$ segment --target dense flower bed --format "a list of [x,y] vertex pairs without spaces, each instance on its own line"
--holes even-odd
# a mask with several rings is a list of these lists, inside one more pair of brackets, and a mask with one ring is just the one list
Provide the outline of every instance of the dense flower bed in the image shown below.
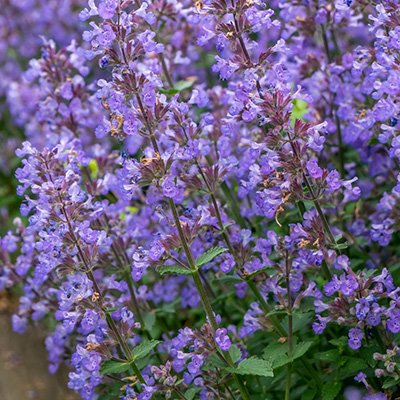
[[[398,2],[335,1],[187,0],[102,0],[50,2],[26,1],[5,3],[0,54],[8,55],[0,66],[3,73],[14,71],[0,91],[5,100],[1,110],[10,120],[8,127],[22,126],[25,141],[6,134],[0,164],[10,168],[10,148],[22,163],[16,171],[21,216],[13,221],[14,227],[0,239],[0,290],[24,286],[18,313],[12,316],[14,330],[23,334],[30,322],[49,331],[46,341],[50,372],[54,373],[63,361],[71,367],[68,386],[86,399],[254,399],[393,400],[399,397],[400,268],[400,173],[399,169],[400,15]],[[39,44],[41,55],[27,62]]]

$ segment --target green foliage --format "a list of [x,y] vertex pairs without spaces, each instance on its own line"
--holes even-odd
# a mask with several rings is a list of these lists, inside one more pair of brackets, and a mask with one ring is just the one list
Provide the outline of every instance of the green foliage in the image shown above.
[[194,83],[194,81],[183,81],[183,80],[176,83],[173,88],[165,89],[160,88],[159,91],[164,94],[174,96],[174,95],[192,87]]
[[174,265],[163,265],[158,270],[161,275],[170,274],[190,275],[192,273],[191,270],[187,269],[183,268],[185,267]]
[[128,370],[130,366],[130,363],[123,362],[115,360],[106,360],[100,367],[100,375],[115,373],[122,373]]
[[337,399],[337,396],[341,390],[342,384],[341,382],[329,382],[324,385],[324,386],[322,390],[322,400],[333,400]]
[[141,343],[134,348],[132,353],[133,355],[134,360],[137,360],[142,358],[149,354],[158,344],[162,343],[161,341],[157,340],[150,340]]
[[227,368],[226,371],[233,372],[240,375],[252,375],[268,377],[273,377],[273,369],[271,363],[266,360],[255,357],[250,357],[252,358],[247,358],[240,362],[237,368]]
[[205,253],[199,256],[196,260],[196,267],[200,267],[207,264],[213,260],[215,258],[220,255],[224,253],[229,250],[227,248],[219,247],[213,247],[205,252]]
[[294,345],[292,357],[289,357],[288,353],[289,351],[289,347],[287,342],[283,343],[273,342],[266,347],[263,353],[263,358],[269,362],[270,362],[273,368],[278,368],[283,366],[293,361],[298,358],[302,357],[308,350],[312,346],[312,342],[301,342],[297,344],[295,343]]
[[298,99],[294,99],[293,101],[292,99],[293,107],[291,114],[291,126],[294,126],[296,119],[303,119],[303,115],[307,113],[308,111],[308,105],[305,101]]

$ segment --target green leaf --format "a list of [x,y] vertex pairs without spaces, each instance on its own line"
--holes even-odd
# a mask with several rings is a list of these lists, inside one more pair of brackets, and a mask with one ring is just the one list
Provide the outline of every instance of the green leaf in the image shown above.
[[372,145],[380,144],[379,140],[377,140],[379,139],[374,137],[370,139],[367,143],[367,145],[371,146]]
[[[212,353],[208,359],[208,361],[209,367],[214,368],[218,368],[225,369],[226,367],[226,363],[220,359],[216,353]],[[240,350],[237,346],[232,346],[229,350],[229,354],[230,354],[233,361],[235,364],[242,356],[242,354]],[[208,370],[207,366],[205,369]]]
[[345,249],[348,248],[348,243],[346,240],[346,242],[338,244],[335,246],[333,247],[339,250]]
[[309,349],[313,343],[311,342],[301,342],[295,345],[292,357],[293,360],[298,358],[304,355]]
[[143,320],[144,326],[147,331],[151,331],[153,328],[156,318],[156,316],[154,312],[149,312],[143,316]]
[[203,365],[202,369],[206,371],[210,370],[208,369],[218,368],[223,369],[226,367],[226,363],[221,360],[217,355],[216,353],[212,353],[208,358],[208,360],[207,364]]
[[315,386],[304,391],[301,397],[301,400],[310,400],[314,399],[315,396],[317,392],[317,390]]
[[166,94],[169,95],[174,95],[186,89],[188,89],[193,86],[194,82],[195,81],[183,81],[183,80],[176,83],[173,88],[165,89],[161,88],[159,89],[160,93]]
[[178,91],[179,92],[189,88],[193,86],[194,82],[195,81],[183,81],[183,80],[178,82],[174,85],[174,89]]
[[241,375],[253,375],[269,377],[273,377],[273,371],[271,363],[265,360],[254,357],[251,357],[240,362],[237,368],[226,368],[227,371]]
[[122,381],[123,382],[107,382],[107,386],[103,388],[105,392],[104,393],[102,389],[102,395],[101,393],[97,400],[114,400],[120,396],[121,394],[121,389],[126,383]]
[[350,371],[359,371],[368,368],[367,364],[365,361],[360,358],[349,357],[348,361],[346,363],[343,368],[343,370]]
[[[293,332],[296,332],[302,329],[308,325],[309,323],[313,321],[313,318],[312,313],[308,312],[302,312],[298,309],[293,315],[292,320],[293,318]],[[285,317],[282,323],[283,328],[287,331],[289,326],[288,321],[288,317]]]
[[287,364],[304,355],[312,345],[312,342],[302,342],[293,345],[294,349],[291,359],[288,355],[289,348],[287,342],[283,344],[279,343],[271,343],[264,349],[263,358],[272,364],[273,368],[278,368],[283,366]]
[[336,349],[330,349],[332,350],[327,350],[329,351],[315,353],[314,356],[317,360],[319,360],[323,362],[337,362],[339,359],[340,355],[338,350]]
[[141,343],[134,348],[132,353],[135,361],[136,360],[142,358],[149,354],[158,344],[162,343],[161,341],[157,340],[150,340]]
[[291,126],[294,126],[296,119],[303,119],[303,115],[308,112],[307,108],[308,104],[304,101],[299,99],[294,99],[293,101],[292,99],[293,107],[293,108],[291,112]]
[[228,283],[236,284],[239,283],[243,282],[243,281],[240,277],[236,276],[225,275],[223,276],[222,276],[213,280],[213,282]]
[[341,389],[342,385],[342,383],[338,382],[328,382],[323,386],[322,393],[322,400],[335,400]]
[[201,389],[199,388],[190,388],[185,392],[185,396],[187,400],[193,400],[194,397],[196,393],[197,392]]
[[386,389],[392,387],[397,384],[399,383],[399,381],[395,379],[391,378],[390,378],[384,382],[382,386],[383,389]]
[[[97,162],[95,159],[91,159],[88,165],[87,166],[88,171],[90,172],[90,176],[93,178],[97,178],[98,176],[99,170]],[[85,168],[80,163],[79,166],[81,168]]]
[[175,265],[164,265],[159,268],[159,272],[161,275],[170,274],[174,274],[189,275],[193,272],[190,271],[192,270],[186,269],[183,267]]
[[121,362],[116,360],[108,360],[101,364],[99,372],[100,374],[101,375],[113,373],[120,373],[124,372],[128,370],[130,366],[130,363]]
[[364,277],[362,278],[367,279],[374,275],[377,271],[378,270],[373,269],[369,269],[371,270],[367,270],[364,274]]
[[247,281],[251,279],[257,275],[261,273],[266,272],[271,273],[271,271],[273,276],[275,274],[272,272],[277,271],[273,268],[269,267],[264,267],[246,276],[246,279]]
[[242,356],[242,353],[240,349],[236,346],[231,346],[230,350],[229,348],[229,353],[231,356],[233,362],[235,363],[239,361]]
[[344,336],[342,336],[331,340],[328,342],[334,346],[338,347],[338,349],[339,353],[343,352],[343,349],[348,347],[348,337]]
[[232,223],[226,223],[224,224],[223,225],[223,229],[215,231],[216,234],[221,234],[226,231],[226,229],[230,226],[234,224]]
[[272,365],[273,369],[281,367],[289,363],[291,361],[287,355],[288,349],[288,342],[282,344],[277,342],[268,345],[264,350],[263,354],[263,358],[268,361]]
[[378,348],[374,348],[368,347],[365,346],[360,354],[366,362],[371,368],[375,368],[377,364],[377,360],[374,359],[374,354],[377,350],[378,352]]
[[196,260],[196,267],[200,267],[207,264],[217,257],[218,256],[229,250],[227,248],[219,247],[213,247],[205,252],[205,253],[199,256]]

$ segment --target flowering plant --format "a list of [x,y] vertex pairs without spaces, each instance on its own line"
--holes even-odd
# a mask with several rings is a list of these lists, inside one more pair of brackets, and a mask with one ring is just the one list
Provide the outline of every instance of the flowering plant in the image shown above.
[[[14,152],[22,161],[14,176],[18,179],[17,195],[22,196],[21,215],[0,241],[0,289],[23,285],[19,311],[12,318],[14,330],[23,334],[30,322],[48,327],[46,346],[52,374],[63,361],[71,367],[68,386],[86,399],[256,399],[391,400],[400,395],[400,285],[400,251],[396,245],[400,228],[399,113],[400,81],[400,20],[398,2],[332,1],[192,0],[90,0],[78,10],[68,4],[74,22],[64,27],[62,39],[41,38],[41,57],[32,59],[22,78],[17,76],[6,96],[11,119],[24,128],[25,139]],[[71,44],[58,43],[71,33]],[[82,28],[82,41],[76,38]]]

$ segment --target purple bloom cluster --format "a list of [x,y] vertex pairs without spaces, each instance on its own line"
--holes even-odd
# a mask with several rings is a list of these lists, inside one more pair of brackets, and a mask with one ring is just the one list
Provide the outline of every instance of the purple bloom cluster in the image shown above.
[[[17,67],[4,93],[11,127],[18,126],[24,139],[9,137],[0,157],[0,166],[12,170],[10,150],[19,158],[17,195],[21,197],[20,215],[0,239],[0,290],[23,285],[18,312],[11,317],[15,332],[24,333],[31,321],[52,327],[46,339],[50,373],[65,360],[71,369],[68,386],[87,400],[103,398],[139,399],[322,399],[394,399],[399,394],[400,364],[398,343],[400,330],[400,253],[396,245],[400,228],[400,142],[398,138],[400,82],[400,21],[398,0],[371,3],[337,0],[313,2],[246,0],[93,0],[58,4],[26,0],[22,9],[35,11],[31,22],[41,36],[39,57],[15,4],[6,5],[4,28],[0,28],[0,54],[16,52],[27,59],[24,73]],[[0,67],[2,71],[11,70],[17,59],[13,57]]]

